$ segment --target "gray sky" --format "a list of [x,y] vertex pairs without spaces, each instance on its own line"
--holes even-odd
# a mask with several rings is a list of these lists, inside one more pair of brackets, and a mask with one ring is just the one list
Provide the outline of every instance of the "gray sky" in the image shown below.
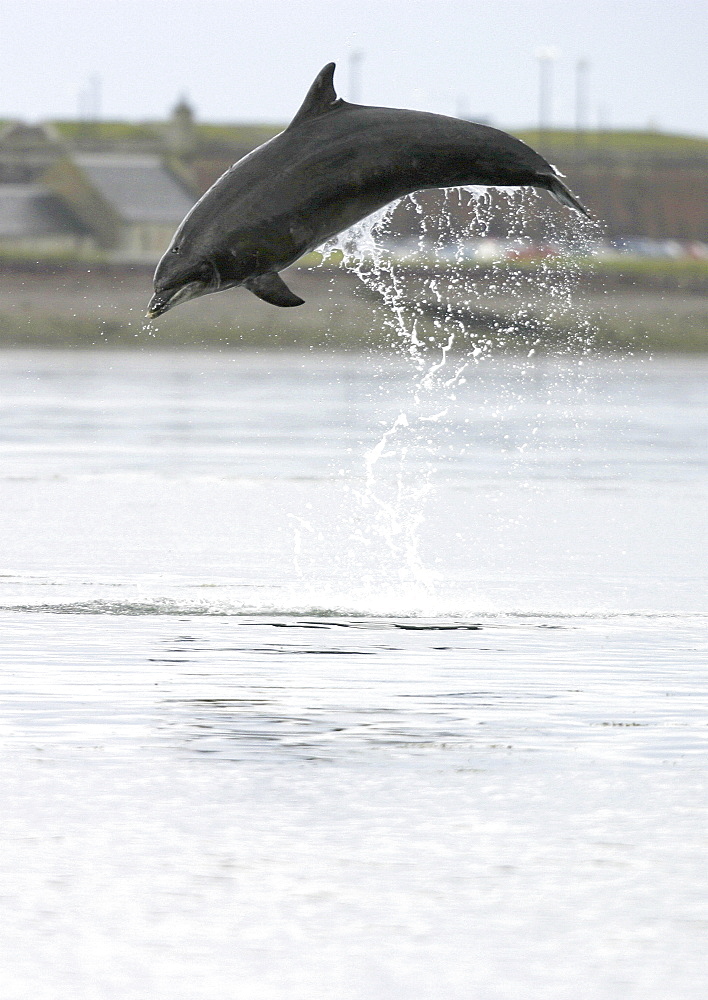
[[182,93],[187,95],[202,120],[288,122],[317,71],[331,59],[339,64],[335,79],[341,96],[350,96],[349,54],[362,51],[360,102],[457,114],[459,110],[508,128],[536,123],[538,115],[538,48],[553,46],[560,52],[554,71],[553,124],[573,123],[575,65],[580,57],[589,60],[588,123],[645,128],[650,123],[666,131],[708,135],[706,0],[650,0],[638,3],[618,0],[369,0],[169,0],[2,0],[0,117],[74,117],[92,76],[99,76],[101,117],[139,119],[164,117]]

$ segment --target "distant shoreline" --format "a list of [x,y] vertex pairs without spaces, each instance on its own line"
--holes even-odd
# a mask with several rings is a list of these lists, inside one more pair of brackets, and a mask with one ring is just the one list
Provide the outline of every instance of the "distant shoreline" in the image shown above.
[[[337,349],[398,346],[381,300],[363,286],[352,272],[338,267],[295,267],[288,280],[305,300],[305,306],[286,310],[265,304],[240,288],[184,305],[149,326],[143,319],[152,284],[151,265],[118,265],[97,261],[4,259],[0,261],[0,348],[36,347],[194,349],[319,347]],[[570,295],[572,309],[585,316],[595,332],[591,346],[597,349],[640,349],[697,353],[708,351],[708,262],[630,259],[626,261],[572,265],[578,279]],[[440,301],[429,301],[430,268],[400,265],[399,270],[410,287],[403,305],[414,313],[422,329],[435,328],[452,316],[471,343],[486,330],[514,324],[524,294],[514,287],[533,289],[540,280],[552,285],[558,262],[491,265],[470,264],[467,277],[474,277],[475,295],[455,298],[452,268],[439,268],[435,273],[450,290]],[[570,313],[554,325],[549,318],[555,311],[536,295],[527,321],[528,331],[541,330],[534,340],[535,349],[554,348],[563,341]],[[527,350],[531,334],[523,330],[498,345],[508,349]]]

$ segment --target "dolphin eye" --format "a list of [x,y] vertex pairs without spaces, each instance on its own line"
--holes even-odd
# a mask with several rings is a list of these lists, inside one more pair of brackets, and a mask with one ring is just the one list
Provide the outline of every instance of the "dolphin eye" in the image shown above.
[[180,252],[180,248],[179,246],[175,246],[171,249],[171,253],[176,254],[177,254]]

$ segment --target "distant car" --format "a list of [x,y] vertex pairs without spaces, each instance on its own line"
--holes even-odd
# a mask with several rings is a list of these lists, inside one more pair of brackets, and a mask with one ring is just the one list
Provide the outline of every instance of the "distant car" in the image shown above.
[[664,258],[679,259],[688,255],[687,247],[677,240],[658,240],[646,237],[619,237],[610,241],[611,245],[617,252],[638,256],[657,259]]

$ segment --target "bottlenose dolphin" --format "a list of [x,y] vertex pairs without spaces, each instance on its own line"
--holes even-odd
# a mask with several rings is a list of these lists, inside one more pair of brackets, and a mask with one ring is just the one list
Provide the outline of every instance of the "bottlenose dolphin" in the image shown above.
[[290,126],[237,162],[208,190],[185,217],[157,268],[147,315],[151,318],[195,297],[242,285],[267,302],[284,307],[303,304],[277,273],[330,238],[398,198],[421,189],[472,185],[537,187],[548,191],[558,202],[587,216],[588,212],[564,184],[554,167],[522,141],[492,127],[430,113],[350,104],[337,97],[333,84],[334,62],[322,68]]

